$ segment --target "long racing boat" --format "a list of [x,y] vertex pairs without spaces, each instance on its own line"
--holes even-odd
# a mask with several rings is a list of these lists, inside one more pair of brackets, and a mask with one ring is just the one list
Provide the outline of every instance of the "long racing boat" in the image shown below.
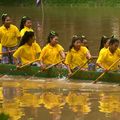
[[[45,71],[40,71],[40,68],[35,66],[27,66],[20,69],[16,69],[16,66],[15,65],[7,64],[0,64],[0,73],[1,77],[3,75],[14,75],[18,76],[16,75],[23,76],[29,76],[33,77],[31,76],[42,78],[50,78],[67,77],[68,73],[67,69],[53,67]],[[79,72],[75,72],[77,73],[75,74],[69,79],[74,80],[89,80],[93,81],[102,74],[101,72],[91,71],[77,71]],[[104,76],[100,78],[100,81],[115,83],[120,83],[120,73],[116,72],[108,72],[107,74],[106,72]]]

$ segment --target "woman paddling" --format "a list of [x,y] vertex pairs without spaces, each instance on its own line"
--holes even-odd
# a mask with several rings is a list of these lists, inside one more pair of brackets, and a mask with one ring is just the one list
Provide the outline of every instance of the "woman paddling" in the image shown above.
[[82,66],[83,64],[84,66],[83,65],[83,69],[82,67],[81,70],[87,70],[88,66],[87,64],[85,65],[84,64],[87,62],[87,60],[91,58],[91,56],[89,50],[85,47],[82,46],[80,37],[76,37],[78,36],[72,38],[72,42],[69,48],[69,52],[68,52],[66,57],[65,64],[66,64],[68,68],[69,74],[70,76],[72,74],[72,70],[73,71],[77,68]]
[[[13,58],[14,56],[16,66],[21,66],[19,65],[23,64],[21,65],[29,63],[37,59],[38,58],[37,54],[39,53],[38,49],[33,45],[34,41],[35,41],[34,32],[28,31],[30,32],[25,32],[25,33],[21,40],[19,47],[13,55]],[[20,64],[19,62],[20,60]]]
[[13,62],[14,64],[12,55],[13,53],[8,52],[14,50],[16,49],[18,44],[18,40],[20,39],[20,34],[18,28],[14,25],[12,24],[11,19],[8,15],[9,14],[3,14],[2,17],[2,24],[3,24],[0,28],[0,41],[2,45],[2,52],[7,52],[9,53],[7,54],[3,54],[2,59],[2,63],[9,63],[13,64]]
[[[115,38],[110,38],[109,45],[110,46],[101,53],[103,54],[99,54],[99,56],[97,60],[97,62],[96,62],[100,69],[97,70],[99,71],[107,71],[109,67],[110,66],[117,60],[120,58],[120,49],[118,48],[119,46],[119,40]],[[118,63],[114,65],[114,66],[110,69],[114,71],[118,70]]]
[[[34,31],[32,28],[32,22],[30,18],[26,16],[25,16],[21,19],[20,28],[20,32],[21,38],[25,33],[27,31],[35,32]],[[39,50],[38,54],[38,58],[40,56],[41,48],[39,44],[38,43],[37,44],[35,40],[33,44],[37,50],[38,52]]]
[[55,31],[51,31],[49,34],[48,38],[48,42],[46,46],[42,49],[40,56],[40,60],[42,68],[43,69],[47,66],[53,64],[59,63],[62,59],[65,59],[64,48],[59,44],[58,43],[58,35]]

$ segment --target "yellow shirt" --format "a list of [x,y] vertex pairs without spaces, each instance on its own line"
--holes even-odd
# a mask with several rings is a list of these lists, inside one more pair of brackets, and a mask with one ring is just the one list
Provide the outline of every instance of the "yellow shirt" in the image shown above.
[[9,47],[13,47],[17,45],[18,43],[18,37],[20,37],[20,35],[19,31],[17,27],[11,24],[10,27],[11,28],[6,29],[6,28],[3,24],[0,28],[0,41],[2,45],[2,46]]
[[33,32],[33,29],[31,28],[29,28],[25,26],[20,32],[21,38],[23,36],[26,31],[28,31],[29,33],[29,31]]
[[13,55],[13,57],[18,58],[20,58],[22,63],[23,64],[27,64],[25,63],[31,62],[37,59],[37,53],[41,53],[40,52],[35,43],[32,44],[32,46],[29,46],[27,43],[25,44],[24,45],[19,47]]
[[[69,65],[71,69],[73,69],[78,66],[82,66],[87,60],[86,56],[89,51],[88,50],[86,47],[81,46],[79,51],[77,51],[73,48],[68,52],[66,58],[65,63]],[[89,67],[87,66],[87,65],[83,67],[85,68]]]
[[60,52],[64,50],[62,46],[58,44],[57,45],[53,47],[49,44],[47,44],[42,50],[40,56],[40,60],[42,60],[44,64],[54,64],[60,61],[61,59]]
[[[28,31],[34,32],[32,28],[29,28],[25,26],[20,32],[21,38],[23,36],[26,31],[27,31],[30,32]],[[37,51],[40,51],[41,53],[41,48],[38,43],[37,44],[35,40],[34,44],[36,44],[37,48],[36,46]]]
[[[117,49],[113,55],[109,50],[109,48],[105,50],[104,50],[102,54],[99,54],[99,56],[96,63],[97,63],[101,64],[104,68],[108,69],[114,62],[120,58],[120,49]],[[110,69],[113,70],[118,70],[118,64],[116,64]]]
[[104,54],[104,52],[107,48],[106,49],[105,47],[101,49],[99,53],[99,55]]

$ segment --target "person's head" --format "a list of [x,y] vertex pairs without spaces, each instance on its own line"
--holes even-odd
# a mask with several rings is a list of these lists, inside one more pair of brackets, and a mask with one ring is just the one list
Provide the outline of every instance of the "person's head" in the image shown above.
[[11,23],[11,18],[7,15],[9,14],[2,14],[1,20],[2,18],[2,25],[3,23],[5,27],[8,28],[9,28]]
[[28,31],[30,32],[26,31],[22,38],[19,46],[21,46],[25,44],[26,43],[31,46],[32,44],[35,40],[34,36],[34,32]]
[[48,41],[47,42],[51,44],[53,46],[55,46],[58,42],[58,33],[54,32],[56,31],[51,31],[48,36]]
[[80,49],[81,44],[81,40],[79,36],[75,35],[72,37],[72,41],[70,46],[69,49],[70,51],[72,48],[79,49]]
[[109,44],[109,50],[113,53],[116,51],[119,46],[119,40],[115,38],[111,38]]
[[106,48],[110,47],[109,46],[109,44],[110,38],[106,37],[107,36],[102,36],[100,46],[100,50],[105,47]]
[[22,17],[20,25],[20,30],[24,28],[25,26],[29,28],[33,27],[32,26],[32,22],[30,18],[25,16],[23,17]]
[[83,34],[81,37],[81,45],[87,47],[88,49],[88,42],[85,36]]

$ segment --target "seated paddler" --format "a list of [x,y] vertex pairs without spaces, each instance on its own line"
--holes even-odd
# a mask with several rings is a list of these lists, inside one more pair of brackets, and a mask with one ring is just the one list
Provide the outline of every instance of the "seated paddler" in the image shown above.
[[76,36],[73,36],[71,44],[69,48],[69,50],[66,57],[65,62],[65,63],[67,66],[69,73],[70,76],[76,69],[81,68],[81,70],[86,70],[84,71],[88,70],[88,66],[87,62],[90,58],[91,60],[91,55],[89,51],[86,47],[82,46],[81,40],[79,36],[75,35]]
[[47,43],[42,50],[40,56],[40,61],[42,69],[45,70],[45,68],[51,65],[62,65],[62,62],[65,58],[64,48],[58,43],[59,37],[58,38],[58,33],[54,32],[56,31],[51,31],[48,36]]
[[29,31],[30,32],[26,31],[21,40],[20,44],[18,48],[13,55],[15,62],[16,66],[19,66],[27,64],[36,62],[38,60],[39,56],[39,50],[37,48],[36,44],[33,44],[35,40],[34,33],[35,32]]
[[[99,67],[99,68],[96,70],[100,72],[107,71],[108,71],[110,66],[120,58],[120,49],[118,48],[119,46],[119,40],[115,38],[110,38],[109,45],[110,46],[101,53],[103,54],[99,54],[99,56],[97,60],[97,62],[96,62]],[[118,64],[119,66],[119,60],[116,64],[115,63],[111,69],[111,71],[118,71],[119,69]]]

